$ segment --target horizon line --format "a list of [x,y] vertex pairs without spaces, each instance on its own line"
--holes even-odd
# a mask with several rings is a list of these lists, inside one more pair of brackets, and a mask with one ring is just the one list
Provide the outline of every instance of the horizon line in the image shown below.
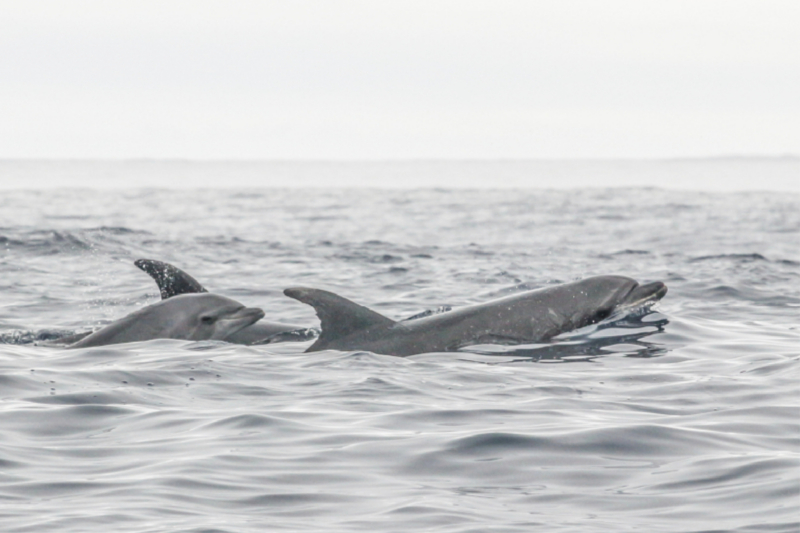
[[472,157],[468,158],[446,157],[398,157],[376,158],[220,158],[164,157],[0,157],[0,162],[57,162],[61,163],[68,162],[128,163],[133,162],[175,162],[198,163],[328,163],[341,164],[364,163],[436,163],[440,162],[491,163],[516,162],[671,162],[694,161],[745,160],[800,160],[800,154],[787,153],[770,155],[746,154],[695,156],[644,157]]

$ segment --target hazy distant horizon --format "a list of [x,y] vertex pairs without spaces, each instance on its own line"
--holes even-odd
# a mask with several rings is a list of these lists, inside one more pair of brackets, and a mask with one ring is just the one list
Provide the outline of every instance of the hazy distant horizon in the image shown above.
[[697,156],[651,157],[503,157],[464,157],[460,158],[448,157],[405,157],[357,158],[241,158],[163,157],[0,157],[0,162],[137,162],[149,162],[230,163],[371,163],[436,162],[614,162],[630,161],[637,162],[702,161],[729,160],[800,160],[800,153],[774,154],[741,154]]
[[89,188],[117,189],[154,188],[180,189],[197,188],[244,189],[269,188],[387,188],[568,189],[618,187],[653,187],[669,189],[726,192],[747,191],[779,191],[800,193],[800,156],[744,156],[656,159],[492,159],[318,160],[243,160],[137,159],[100,160],[0,159],[0,189]]

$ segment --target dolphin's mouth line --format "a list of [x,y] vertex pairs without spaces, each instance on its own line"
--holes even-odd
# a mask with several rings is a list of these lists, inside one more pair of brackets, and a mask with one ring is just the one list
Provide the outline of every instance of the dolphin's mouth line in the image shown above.
[[661,299],[667,292],[667,288],[664,283],[656,281],[642,285],[636,283],[630,290],[623,300],[625,302],[618,306],[614,315],[640,309],[648,309]]
[[262,319],[265,315],[264,311],[258,308],[242,308],[234,314],[224,318],[221,320],[234,324],[240,323],[228,334],[232,334],[241,330],[249,326]]
[[624,298],[624,302],[618,309],[633,309],[639,307],[650,307],[662,298],[667,294],[667,286],[659,281],[655,281],[642,285],[636,283]]

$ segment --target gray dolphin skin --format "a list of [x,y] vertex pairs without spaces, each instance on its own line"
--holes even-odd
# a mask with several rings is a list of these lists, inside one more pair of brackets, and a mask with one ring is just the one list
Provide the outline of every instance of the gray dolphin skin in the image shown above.
[[74,348],[89,347],[157,339],[216,340],[227,341],[240,330],[249,326],[261,319],[264,315],[263,310],[256,308],[248,308],[235,300],[211,293],[196,293],[176,296],[145,307],[90,334],[69,347]]
[[[204,293],[208,291],[191,276],[182,270],[168,263],[149,259],[137,259],[133,264],[151,276],[157,283],[163,300],[182,294]],[[255,344],[263,344],[280,341],[301,341],[308,340],[315,335],[303,326],[261,320],[245,328],[226,338],[227,342],[250,345]]]
[[173,296],[183,294],[208,292],[203,286],[192,277],[180,269],[170,264],[159,261],[147,259],[137,259],[133,264],[149,275],[155,280],[160,292],[162,299],[167,299]]
[[443,313],[407,321],[395,321],[328,291],[310,288],[290,288],[283,291],[286,295],[314,307],[321,322],[322,333],[307,352],[331,349],[347,351],[362,350],[388,355],[405,356],[422,353],[455,351],[463,347],[478,344],[509,344],[532,343],[546,341],[562,333],[596,323],[619,311],[650,305],[663,297],[668,290],[661,281],[641,285],[631,278],[619,276],[597,276],[569,283],[525,292]]

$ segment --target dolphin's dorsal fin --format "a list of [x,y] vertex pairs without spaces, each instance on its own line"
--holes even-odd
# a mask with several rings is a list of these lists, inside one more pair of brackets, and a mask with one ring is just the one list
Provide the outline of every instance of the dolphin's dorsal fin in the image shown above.
[[203,286],[188,274],[176,267],[167,263],[159,261],[147,259],[138,259],[133,263],[139,268],[147,273],[154,279],[158,286],[163,300],[181,294],[208,292]]
[[323,344],[329,341],[346,336],[355,332],[377,326],[390,326],[396,322],[378,313],[338,295],[324,290],[300,287],[284,289],[284,294],[314,307],[315,311],[321,322],[321,333],[317,342]]

